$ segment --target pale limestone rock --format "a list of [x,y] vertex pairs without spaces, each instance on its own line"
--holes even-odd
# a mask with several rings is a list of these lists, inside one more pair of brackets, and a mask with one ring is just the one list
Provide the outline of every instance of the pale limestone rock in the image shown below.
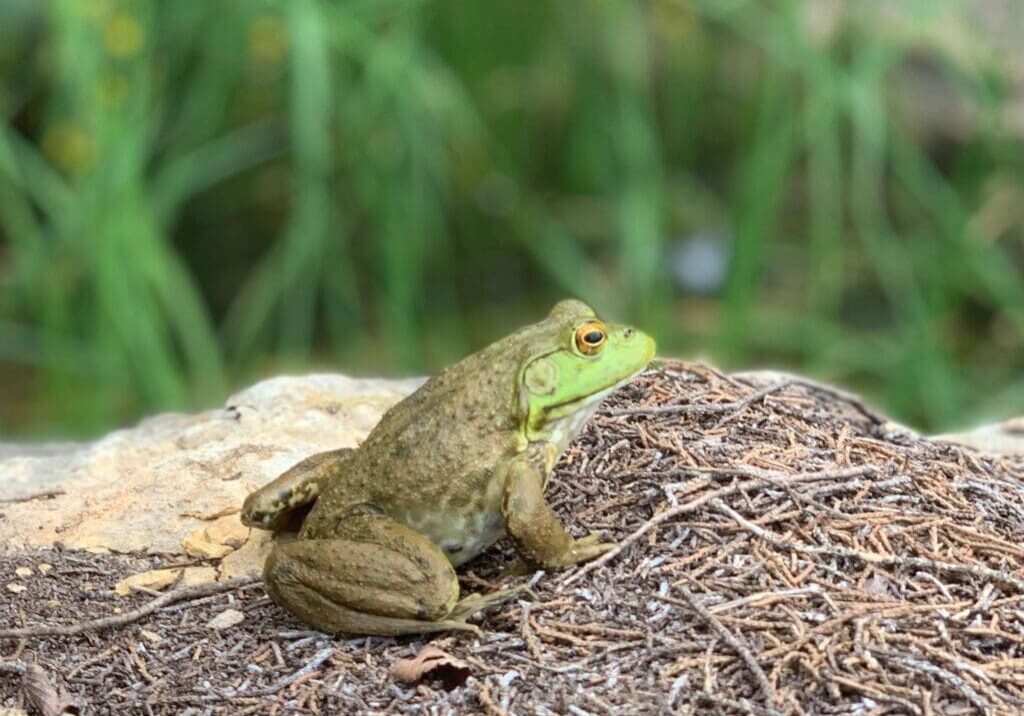
[[985,426],[966,432],[936,436],[934,439],[961,444],[983,452],[998,454],[1015,455],[1024,455],[1024,416],[997,424]]
[[180,569],[160,569],[138,573],[120,581],[115,586],[114,591],[121,596],[129,596],[138,587],[154,590],[161,590],[176,582],[180,573]]
[[183,539],[181,544],[182,548],[187,555],[208,560],[220,559],[231,553],[235,549],[227,545],[216,544],[190,536]]
[[237,512],[217,519],[206,525],[201,526],[183,539],[181,545],[187,555],[208,559],[220,559],[240,548],[249,539],[250,529],[242,525]]
[[[246,495],[310,454],[359,444],[389,406],[415,389],[421,380],[354,379],[335,374],[268,379],[230,398],[225,408],[192,415],[170,414],[157,416],[91,443],[44,446],[0,446],[0,502],[0,550],[49,545],[59,542],[70,548],[181,554],[184,539],[227,555],[246,540],[236,514]],[[235,573],[258,572],[258,567],[234,564]],[[55,496],[12,502],[46,492],[60,492]]]
[[253,530],[250,538],[244,545],[221,560],[219,566],[220,580],[227,580],[237,577],[256,577],[261,575],[263,566],[272,546],[272,536],[270,532],[259,530]]

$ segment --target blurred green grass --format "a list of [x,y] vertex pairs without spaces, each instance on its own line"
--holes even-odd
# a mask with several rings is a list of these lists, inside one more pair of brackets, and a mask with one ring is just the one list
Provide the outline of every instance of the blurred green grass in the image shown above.
[[[729,367],[787,366],[860,389],[903,421],[931,430],[1024,411],[1024,149],[1020,122],[1011,122],[1018,66],[1009,65],[961,1],[907,2],[900,20],[883,14],[876,0],[846,5],[839,20],[828,0],[586,0],[578,3],[381,0],[0,1],[0,435],[90,435],[153,411],[218,404],[230,389],[267,373],[325,368],[382,375],[434,370],[539,315],[557,298],[572,294],[656,334],[663,354],[706,356]],[[677,264],[695,239],[723,255],[724,275],[707,266],[704,286],[681,281]]]

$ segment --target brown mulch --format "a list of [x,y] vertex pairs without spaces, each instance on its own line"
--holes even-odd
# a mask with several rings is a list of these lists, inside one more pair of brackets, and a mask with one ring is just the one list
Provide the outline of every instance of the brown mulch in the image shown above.
[[[598,562],[558,574],[536,576],[532,592],[490,613],[480,623],[487,636],[456,635],[437,638],[331,638],[308,630],[271,603],[258,585],[174,603],[130,624],[77,635],[0,640],[0,706],[24,705],[18,672],[34,662],[88,714],[306,714],[357,713],[620,714],[625,713],[880,714],[1024,713],[1024,458],[997,457],[913,437],[847,397],[799,379],[728,377],[698,364],[664,363],[615,394],[569,449],[549,488],[549,498],[576,534],[601,529],[624,546]],[[116,598],[109,590],[122,576],[174,562],[174,558],[99,555],[53,550],[0,560],[0,627],[79,622],[145,604],[153,595]],[[410,685],[394,682],[389,668],[430,642],[467,664],[473,676],[450,691],[437,682]],[[512,553],[498,547],[463,570],[463,588],[487,590]],[[245,621],[219,631],[206,624],[228,608],[243,612]],[[32,576],[17,577],[16,567],[33,567]],[[44,576],[36,568],[42,561],[54,566]],[[6,589],[12,583],[28,588],[17,595]]]

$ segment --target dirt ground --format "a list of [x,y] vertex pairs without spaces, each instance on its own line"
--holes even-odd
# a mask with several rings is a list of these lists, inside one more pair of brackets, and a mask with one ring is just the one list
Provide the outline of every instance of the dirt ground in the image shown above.
[[[355,713],[621,714],[703,713],[794,714],[1024,713],[1024,459],[984,455],[953,445],[917,439],[848,397],[793,377],[733,378],[696,364],[666,363],[613,395],[564,456],[549,487],[549,498],[575,534],[601,529],[623,547],[588,566],[533,577],[532,590],[484,615],[482,638],[464,634],[425,638],[332,638],[309,630],[271,603],[258,584],[170,603],[138,621],[81,635],[0,639],[0,706],[28,708],[21,673],[35,663],[80,714],[310,714]],[[51,550],[0,558],[0,628],[74,623],[124,612],[156,599],[155,594],[114,597],[112,586],[126,575],[179,562],[180,557],[94,554]],[[414,655],[429,642],[466,663],[470,678],[448,691],[442,682],[398,683],[390,673],[394,662]],[[489,591],[513,555],[504,542],[462,570],[464,591]],[[218,630],[209,622],[226,612],[242,621]]]

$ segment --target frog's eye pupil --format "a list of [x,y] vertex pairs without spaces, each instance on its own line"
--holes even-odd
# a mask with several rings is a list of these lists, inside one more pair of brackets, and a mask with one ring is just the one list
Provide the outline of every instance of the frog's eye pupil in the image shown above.
[[596,330],[592,330],[585,334],[584,339],[585,342],[591,345],[597,345],[603,340],[604,336],[600,331]]

